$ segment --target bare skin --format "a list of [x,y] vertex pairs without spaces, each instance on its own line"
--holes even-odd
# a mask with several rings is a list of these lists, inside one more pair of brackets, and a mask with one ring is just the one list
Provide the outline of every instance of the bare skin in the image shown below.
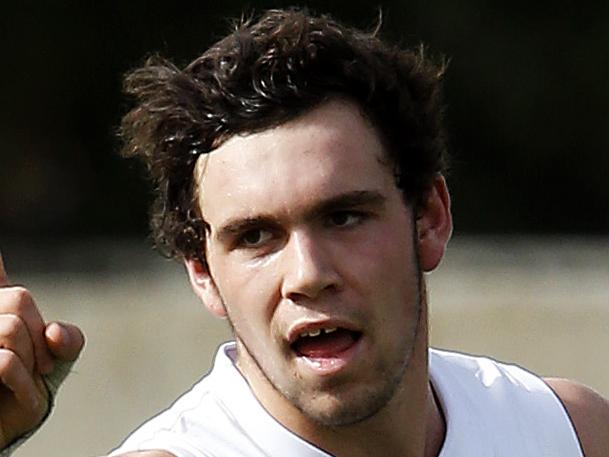
[[[201,209],[211,227],[207,248],[210,271],[195,261],[186,264],[194,290],[213,314],[231,317],[239,347],[238,366],[262,404],[288,428],[336,456],[396,455],[418,457],[437,457],[444,439],[445,426],[427,378],[427,306],[424,280],[418,281],[414,262],[403,267],[404,277],[393,274],[400,261],[417,253],[420,269],[431,272],[442,258],[451,230],[450,205],[445,180],[438,176],[420,213],[413,218],[382,163],[382,146],[374,130],[351,104],[336,100],[287,125],[225,143],[197,173],[205,173],[205,195],[214,199],[200,201]],[[85,342],[78,328],[64,323],[45,323],[28,290],[11,284],[0,261],[0,449],[36,426],[47,411],[42,375],[52,372],[54,360],[75,360]],[[292,319],[301,319],[303,312],[307,319],[328,316],[361,326],[367,346],[360,350],[367,355],[344,368],[368,389],[351,388],[343,398],[320,381],[315,371],[295,363],[285,351],[268,349],[282,347],[282,335],[289,333]],[[572,381],[551,378],[548,382],[569,410],[587,457],[609,456],[609,403],[598,394]],[[342,421],[340,400],[356,405],[369,393],[396,388],[390,397],[372,416],[353,424],[326,426],[311,418]],[[222,232],[228,221],[250,219],[267,221],[246,235],[247,249],[235,248],[231,230]],[[378,385],[367,375],[373,361],[394,374],[396,366],[406,368],[395,386]],[[354,190],[371,197],[339,208],[340,218],[325,203]],[[382,359],[397,344],[411,345],[412,355],[405,359]],[[130,452],[122,457],[176,457],[164,450]],[[257,175],[244,152],[258,153],[264,174]],[[397,328],[410,330],[407,336],[377,331],[390,327],[393,319]],[[299,170],[317,167],[320,174],[299,180]],[[304,412],[286,399],[295,393],[305,396],[294,399],[310,407]],[[391,285],[398,281],[399,298],[410,306],[396,306]],[[274,192],[264,190],[273,163]],[[311,402],[319,385],[326,401]],[[373,281],[370,265],[377,265],[382,274]],[[291,150],[290,160],[282,162],[279,151]],[[372,262],[352,261],[359,255],[376,260]],[[297,149],[313,137],[317,141],[305,149]],[[298,386],[288,374],[292,370],[299,374]],[[347,156],[328,154],[337,148]],[[261,354],[274,358],[270,366]],[[266,337],[264,349],[256,345]],[[244,166],[238,174],[228,172]]]
[[[40,418],[44,415],[45,409],[36,409],[29,399],[34,397],[44,402],[46,398],[39,384],[41,375],[44,371],[35,367],[36,363],[43,365],[54,357],[64,360],[72,360],[76,358],[83,344],[82,333],[75,327],[67,324],[49,323],[41,326],[40,315],[26,293],[17,286],[10,286],[4,270],[0,267],[3,284],[0,288],[0,321],[7,316],[21,316],[20,320],[27,321],[28,335],[35,335],[34,328],[44,328],[44,338],[38,339],[38,344],[44,343],[49,354],[45,354],[42,345],[41,357],[50,356],[46,361],[35,362],[35,350],[27,349],[35,346],[32,336],[25,346],[22,341],[8,343],[5,334],[1,338],[3,347],[13,347],[9,351],[19,358],[21,364],[3,365],[0,369],[0,377],[2,381],[2,400],[0,404],[1,447],[4,447],[14,439],[36,426]],[[609,402],[588,388],[572,381],[561,379],[547,379],[548,383],[557,393],[567,408],[578,432],[586,457],[603,457],[609,455]],[[124,454],[124,457],[175,457],[173,454],[160,450]],[[438,425],[432,420],[428,427],[430,431]],[[62,334],[63,329],[70,335],[67,341]],[[33,367],[31,372],[20,365]],[[26,376],[20,378],[22,372],[26,370]],[[16,385],[11,379],[18,379]],[[436,446],[428,444],[428,449]],[[435,434],[442,432],[442,427]],[[14,295],[15,289],[20,292]],[[16,331],[13,336],[20,335]]]
[[[545,380],[558,395],[565,405],[574,423],[586,457],[601,457],[609,455],[609,402],[591,389],[575,382],[565,379],[549,378]],[[160,450],[125,454],[123,457],[176,457],[172,454]]]
[[574,424],[586,457],[600,457],[609,455],[609,401],[591,389],[579,383],[567,379],[549,378],[545,380],[559,397],[565,406]]
[[52,372],[55,359],[71,361],[76,359],[84,344],[84,337],[78,328],[69,324],[53,322],[45,323],[29,291],[23,287],[10,283],[0,255],[0,439],[0,448],[4,448],[17,438],[33,428],[41,421],[47,410],[47,392],[41,377]]
[[[387,152],[378,134],[353,103],[337,99],[273,130],[233,138],[206,157],[199,180],[201,211],[209,227],[206,250],[210,274],[193,261],[187,264],[194,290],[213,313],[230,318],[238,348],[237,365],[263,406],[290,430],[337,456],[399,455],[404,456],[424,456],[426,418],[433,422],[442,421],[428,389],[426,300],[421,272],[434,269],[441,259],[452,228],[448,195],[443,177],[436,178],[424,206],[415,216],[395,183],[391,167],[387,166]],[[310,362],[290,349],[290,335],[325,326],[349,328],[361,334],[350,356],[327,367]],[[428,455],[434,455],[443,438],[438,436]]]

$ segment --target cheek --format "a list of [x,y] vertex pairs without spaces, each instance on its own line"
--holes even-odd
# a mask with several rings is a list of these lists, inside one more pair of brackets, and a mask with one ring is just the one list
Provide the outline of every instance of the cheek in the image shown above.
[[217,271],[214,279],[223,298],[233,325],[237,328],[250,327],[271,321],[278,298],[278,289],[277,278],[270,265],[248,265],[227,261]]
[[378,311],[372,314],[384,321],[394,316],[397,321],[390,324],[404,323],[397,316],[406,316],[403,312],[410,313],[411,307],[405,304],[416,304],[418,300],[418,277],[416,255],[413,245],[412,234],[403,228],[400,230],[382,230],[373,236],[368,238],[368,243],[359,243],[350,250],[344,252],[344,259],[351,259],[344,263],[346,269],[343,274],[350,277],[348,281],[366,301]]
[[354,269],[361,269],[360,276],[373,277],[377,280],[385,283],[398,276],[402,276],[405,271],[409,271],[412,265],[416,265],[416,254],[413,246],[412,235],[407,226],[398,230],[393,230],[389,227],[381,227],[372,234],[368,234],[366,240],[357,240],[346,249],[343,255],[353,260],[346,264]]

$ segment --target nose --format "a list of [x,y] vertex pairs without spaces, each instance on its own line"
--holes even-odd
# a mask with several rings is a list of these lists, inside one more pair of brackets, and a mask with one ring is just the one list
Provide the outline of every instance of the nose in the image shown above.
[[291,234],[287,247],[284,251],[282,261],[284,269],[281,291],[283,297],[296,302],[306,299],[315,299],[325,291],[338,289],[341,284],[341,279],[327,246],[305,231],[296,231]]

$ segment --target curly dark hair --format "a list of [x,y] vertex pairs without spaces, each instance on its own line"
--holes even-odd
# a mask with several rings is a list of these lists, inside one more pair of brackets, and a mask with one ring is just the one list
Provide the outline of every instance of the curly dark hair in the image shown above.
[[373,33],[366,33],[344,26],[326,16],[314,16],[303,10],[269,10],[256,21],[243,19],[229,35],[215,44],[183,69],[157,56],[148,59],[143,66],[125,75],[125,93],[136,97],[136,106],[122,119],[121,132],[125,142],[122,154],[143,159],[156,186],[156,199],[151,211],[151,227],[157,248],[167,257],[205,260],[204,245],[207,226],[196,204],[194,169],[198,157],[211,151],[235,134],[260,131],[287,122],[333,97],[342,97],[355,101],[382,136],[395,171],[396,181],[406,200],[416,208],[425,197],[434,177],[446,169],[446,144],[442,120],[441,87],[444,65],[437,65],[424,55],[423,49],[406,50],[384,43]]

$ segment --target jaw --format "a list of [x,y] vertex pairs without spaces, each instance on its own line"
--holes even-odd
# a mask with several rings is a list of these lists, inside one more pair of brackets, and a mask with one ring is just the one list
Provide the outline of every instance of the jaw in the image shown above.
[[[295,338],[293,342],[283,341],[267,352],[268,360],[258,360],[245,342],[236,336],[238,351],[237,366],[248,381],[260,402],[280,420],[279,413],[287,402],[291,414],[307,414],[308,408],[297,406],[317,401],[321,402],[340,403],[357,385],[352,379],[361,379],[363,385],[370,384],[382,377],[379,373],[399,373],[394,382],[396,386],[401,385],[402,378],[409,378],[411,371],[419,371],[419,366],[424,366],[426,377],[427,357],[427,317],[426,302],[422,293],[420,310],[416,315],[411,329],[405,332],[411,336],[404,336],[403,346],[408,349],[394,365],[373,366],[368,364],[367,355],[372,353],[370,348],[374,343],[366,332],[340,329],[327,335],[320,335],[316,338]],[[276,360],[272,366],[275,373],[281,373],[281,379],[277,379],[272,376],[272,370],[264,369],[269,360]],[[285,383],[294,383],[294,379],[301,383],[290,389]]]
[[[295,355],[288,342],[273,349],[280,364],[284,364],[283,374],[291,374],[292,378],[303,380],[302,389],[291,390],[297,395],[290,395],[278,380],[271,378],[241,340],[237,337],[238,353],[237,366],[250,385],[256,397],[269,413],[294,433],[337,456],[356,457],[370,455],[421,455],[425,446],[426,430],[431,417],[436,424],[439,419],[433,413],[434,400],[428,398],[428,337],[427,304],[424,278],[420,277],[420,297],[418,318],[410,331],[409,353],[404,355],[404,369],[390,395],[378,401],[376,408],[369,408],[365,411],[344,408],[345,400],[354,392],[358,398],[368,398],[374,393],[345,382],[350,376],[330,375],[325,378],[314,373],[312,384],[298,363],[310,364]],[[366,343],[366,333],[362,333],[360,346]]]
[[[444,423],[435,399],[430,390],[428,372],[428,311],[423,284],[422,295],[422,306],[414,345],[407,369],[395,393],[385,406],[375,414],[357,423],[337,428],[317,427],[310,431],[304,438],[315,443],[331,454],[340,457],[364,457],[372,455],[400,455],[409,456],[438,455],[444,438]],[[430,449],[436,449],[435,453],[429,453]]]

